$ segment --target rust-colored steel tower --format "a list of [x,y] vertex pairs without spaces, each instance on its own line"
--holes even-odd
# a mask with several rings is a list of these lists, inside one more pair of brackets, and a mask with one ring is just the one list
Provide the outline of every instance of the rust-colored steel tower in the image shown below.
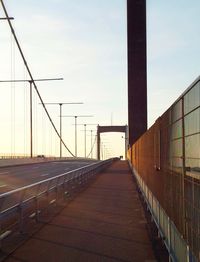
[[128,36],[128,111],[129,133],[129,145],[131,146],[147,129],[147,84],[146,53],[146,0],[127,0],[127,14]]

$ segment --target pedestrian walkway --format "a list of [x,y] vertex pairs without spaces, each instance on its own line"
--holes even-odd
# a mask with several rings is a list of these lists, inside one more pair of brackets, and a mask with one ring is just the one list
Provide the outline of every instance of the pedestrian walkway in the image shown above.
[[72,262],[98,262],[131,261],[155,261],[153,252],[146,228],[146,221],[143,209],[136,189],[136,185],[132,178],[127,161],[117,161],[108,169],[104,172],[98,175],[94,181],[90,186],[76,196],[62,211],[39,231],[7,258],[7,262],[27,261],[34,262]]

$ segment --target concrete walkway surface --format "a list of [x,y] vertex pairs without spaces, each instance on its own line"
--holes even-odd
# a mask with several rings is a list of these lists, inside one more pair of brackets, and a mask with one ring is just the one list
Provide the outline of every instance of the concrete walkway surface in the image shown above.
[[102,173],[97,176],[93,183],[83,191],[78,194],[58,215],[51,220],[51,222],[45,225],[4,261],[9,262],[26,261],[35,262],[69,262],[73,261],[78,262],[103,262],[126,261],[155,261],[151,243],[148,237],[144,212],[137,192],[136,185],[131,176],[131,172],[126,161],[117,161],[112,166]]

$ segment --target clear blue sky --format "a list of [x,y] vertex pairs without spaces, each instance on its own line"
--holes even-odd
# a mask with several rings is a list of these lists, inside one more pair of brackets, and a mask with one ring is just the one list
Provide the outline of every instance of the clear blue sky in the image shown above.
[[[5,1],[9,14],[15,17],[13,23],[28,62],[35,78],[58,77],[64,77],[64,82],[37,84],[45,102],[58,102],[83,101],[85,105],[77,106],[67,106],[63,109],[63,113],[68,115],[77,114],[91,114],[95,116],[90,119],[80,119],[80,123],[98,123],[102,125],[109,125],[112,118],[112,123],[118,125],[127,124],[127,63],[126,52],[126,0],[62,0],[34,1],[30,0],[12,1]],[[162,114],[199,74],[200,64],[199,50],[200,42],[199,16],[200,4],[199,0],[193,0],[190,4],[187,0],[167,1],[147,0],[148,62],[148,109],[149,127]],[[1,79],[24,78],[24,70],[15,47],[11,47],[11,36],[6,22],[0,21],[0,47],[1,61],[0,65]],[[1,95],[4,91],[6,99],[1,97],[1,104],[7,109],[9,117],[17,119],[19,114],[23,115],[20,123],[11,128],[16,130],[23,122],[28,110],[28,104],[13,115],[12,106],[5,102],[10,99],[10,84],[6,90],[2,88]],[[108,136],[108,151],[117,155],[123,151],[123,140],[120,135]],[[72,151],[74,146],[73,119],[63,119],[65,138]],[[58,127],[58,110],[49,108],[52,117]],[[16,91],[23,101],[29,95],[20,91],[21,87],[15,86]],[[84,144],[80,126],[79,134],[80,144]],[[22,103],[18,97],[15,105],[18,109]],[[0,118],[6,121],[5,114],[1,113]],[[28,134],[28,127],[20,132]],[[0,15],[4,16],[1,8]],[[11,134],[13,141],[15,136]],[[1,147],[5,147],[5,143]]]
[[171,1],[173,0],[165,1],[161,0],[159,1],[147,0],[148,42],[148,96],[149,118],[150,124],[169,107],[193,81],[196,77],[200,75],[200,26],[199,28],[200,22],[199,14],[200,8],[200,1],[196,0],[191,1],[183,0]]

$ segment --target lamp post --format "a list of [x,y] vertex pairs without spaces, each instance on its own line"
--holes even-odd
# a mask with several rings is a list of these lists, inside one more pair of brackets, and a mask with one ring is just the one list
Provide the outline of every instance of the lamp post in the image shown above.
[[[91,154],[91,158],[93,158],[93,154],[92,156],[93,152],[93,148],[94,146],[92,138],[93,140],[93,131],[96,132],[96,130],[86,130],[86,132],[90,132],[90,135],[87,135],[89,137],[90,136],[90,149],[91,147],[90,152],[88,156],[88,158]],[[85,130],[80,130],[83,131],[85,132]]]
[[61,102],[63,103],[44,103],[47,105],[59,105],[60,109],[60,116],[59,114],[60,120],[60,159],[62,156],[62,105],[66,105],[67,103],[67,105],[72,104],[83,104],[83,102],[68,102],[70,103],[66,102],[65,103]]
[[[66,115],[62,117],[74,117],[75,123],[75,155],[77,158],[77,118],[80,117],[93,117],[93,115]],[[85,127],[86,129],[86,126]]]
[[91,146],[91,160],[93,157],[93,131],[97,132],[95,131],[97,130],[89,130],[90,132],[90,136],[91,142],[90,140]]
[[108,150],[112,150],[111,146],[110,148],[111,145],[109,140],[108,140],[104,137],[103,139],[102,137],[101,144],[101,155],[102,159],[105,159],[106,157],[106,152],[109,152],[106,150],[110,149]]
[[101,143],[101,147],[102,151],[101,149],[101,155],[103,161],[104,158],[104,145],[102,141]]
[[46,78],[48,79],[41,79],[25,80],[27,79],[23,80],[0,80],[0,83],[10,83],[15,82],[13,83],[25,82],[29,82],[30,86],[30,156],[32,159],[33,155],[33,131],[32,114],[32,84],[37,81],[48,81],[63,80],[63,78],[48,78],[50,79]]
[[[84,130],[81,131],[84,131],[84,137],[85,151],[85,157],[86,159],[87,145],[86,136],[86,132],[90,130],[88,130],[85,128],[89,125],[96,125],[97,127],[97,124],[76,124],[79,125],[83,125],[84,126]],[[91,147],[92,149],[92,145],[91,143]]]
[[92,135],[93,131],[94,130],[90,130],[91,134],[91,159],[92,157],[92,150],[93,152],[92,147],[92,137],[93,133]]
[[125,141],[125,159],[127,159],[127,155],[128,145],[128,137],[126,136],[124,137],[123,135],[122,137]]

